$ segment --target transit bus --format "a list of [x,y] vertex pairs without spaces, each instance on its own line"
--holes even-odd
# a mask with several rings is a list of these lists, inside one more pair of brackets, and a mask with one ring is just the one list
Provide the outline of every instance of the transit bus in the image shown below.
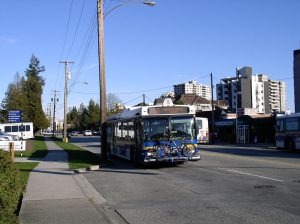
[[276,124],[276,132],[275,136],[276,146],[279,149],[283,149],[283,148],[291,151],[300,149],[300,113],[294,113],[296,114],[284,115],[277,115]]
[[167,105],[143,106],[134,108],[129,110],[125,110],[121,113],[109,117],[107,123],[107,134],[108,154],[123,158],[131,161],[136,164],[144,164],[165,162],[178,163],[182,163],[189,160],[200,160],[200,155],[197,146],[197,140],[195,120],[195,106],[179,105],[168,104]]
[[196,121],[197,135],[197,140],[199,144],[209,144],[209,132],[208,119],[203,117],[196,117]]
[[25,140],[28,139],[32,139],[34,138],[33,129],[33,123],[31,122],[22,122],[20,123],[4,123],[0,124],[0,130],[6,133],[14,135],[18,135],[20,138]]

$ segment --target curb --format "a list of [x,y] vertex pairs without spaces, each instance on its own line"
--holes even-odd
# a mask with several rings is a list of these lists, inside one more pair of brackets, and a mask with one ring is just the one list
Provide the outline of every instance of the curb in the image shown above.
[[79,174],[91,171],[95,171],[100,169],[100,166],[99,165],[95,165],[93,166],[88,167],[86,168],[82,168],[76,169],[75,168],[74,173]]
[[[111,207],[110,206],[105,198],[91,185],[85,176],[81,173],[78,174],[73,177],[86,196],[95,207],[99,213],[103,215],[105,220],[109,223],[114,224],[128,224],[128,222],[121,216],[117,210]],[[95,170],[99,169],[99,165],[95,165],[84,169],[77,169],[77,171],[94,170]]]
[[108,166],[112,164],[112,161],[110,160],[106,161],[108,162],[98,165],[88,166],[90,167],[84,168],[74,169],[74,173],[79,174],[91,171],[95,171],[100,170],[100,169]]

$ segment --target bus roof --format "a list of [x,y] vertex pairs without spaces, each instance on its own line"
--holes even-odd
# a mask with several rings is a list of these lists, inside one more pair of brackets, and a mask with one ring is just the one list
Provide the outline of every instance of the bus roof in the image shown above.
[[127,119],[142,116],[151,116],[172,115],[186,115],[190,114],[194,115],[195,113],[195,107],[190,105],[179,105],[169,106],[156,105],[152,106],[145,106],[135,107],[128,109],[127,109],[120,113],[115,115],[109,116],[108,121],[123,119]]

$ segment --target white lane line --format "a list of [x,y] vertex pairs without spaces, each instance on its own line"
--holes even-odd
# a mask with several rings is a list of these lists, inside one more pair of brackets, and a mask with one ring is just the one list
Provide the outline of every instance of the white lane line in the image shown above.
[[252,173],[241,172],[236,170],[226,169],[228,171],[240,174],[251,176],[257,177],[265,179],[273,180],[274,181],[283,182],[283,180],[281,180],[273,178],[263,176],[259,175],[251,174]]

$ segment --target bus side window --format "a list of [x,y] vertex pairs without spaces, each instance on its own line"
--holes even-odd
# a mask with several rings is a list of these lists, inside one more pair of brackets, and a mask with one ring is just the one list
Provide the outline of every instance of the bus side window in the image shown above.
[[299,123],[297,118],[289,118],[291,119],[287,119],[286,122],[286,130],[289,131],[297,131],[299,130],[299,126],[298,122]]
[[120,122],[118,122],[115,128],[115,136],[119,139],[123,138],[122,137],[122,123]]
[[8,132],[6,133],[12,132],[11,127],[12,126],[5,126],[4,128],[4,132]]
[[22,132],[26,131],[25,130],[25,126],[24,125],[20,125],[19,127],[19,131]]
[[12,126],[12,132],[19,132],[19,129],[17,125],[13,125],[15,126]]

